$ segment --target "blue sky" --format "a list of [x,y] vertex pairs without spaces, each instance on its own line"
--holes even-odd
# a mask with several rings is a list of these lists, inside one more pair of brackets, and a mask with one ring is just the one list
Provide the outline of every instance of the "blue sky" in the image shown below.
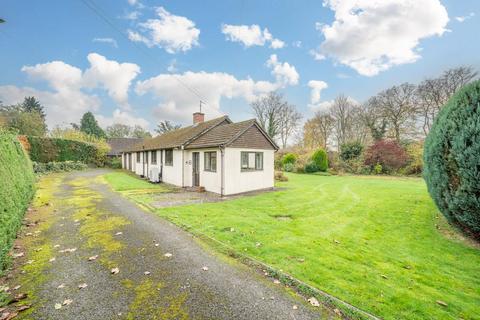
[[[480,70],[478,31],[480,27],[480,2],[475,0],[340,0],[314,1],[186,1],[107,0],[34,1],[4,0],[0,5],[0,17],[7,21],[0,25],[0,101],[10,104],[21,101],[25,95],[36,95],[46,107],[49,126],[64,125],[79,119],[85,111],[94,111],[103,126],[116,122],[139,124],[152,130],[160,119],[185,124],[191,123],[191,112],[198,110],[199,98],[194,91],[208,103],[204,108],[207,118],[228,113],[234,121],[252,118],[249,102],[270,90],[278,90],[308,118],[316,110],[328,107],[330,101],[341,92],[360,102],[389,86],[407,81],[416,83],[429,76],[434,76],[451,67],[468,64]],[[104,16],[108,23],[98,16]]]

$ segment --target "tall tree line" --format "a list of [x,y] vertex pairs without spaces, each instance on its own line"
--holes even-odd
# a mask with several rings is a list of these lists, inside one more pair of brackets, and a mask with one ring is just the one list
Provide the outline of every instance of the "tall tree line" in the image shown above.
[[390,138],[400,143],[406,140],[414,140],[421,139],[427,135],[438,113],[452,95],[465,85],[477,78],[478,73],[471,67],[462,66],[457,68],[449,69],[436,78],[427,78],[417,85],[409,83],[404,83],[390,87],[369,98],[366,102],[359,104],[349,99],[344,95],[338,96],[328,110],[319,111],[310,119],[306,121],[303,131],[303,145],[308,148],[327,147],[339,148],[344,143],[355,141],[365,144],[385,138]]

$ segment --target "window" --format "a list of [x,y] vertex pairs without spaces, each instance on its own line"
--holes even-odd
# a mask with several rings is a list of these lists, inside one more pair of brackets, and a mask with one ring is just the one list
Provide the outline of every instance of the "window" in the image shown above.
[[157,164],[157,151],[151,151],[151,163],[153,164]]
[[242,171],[263,170],[263,153],[261,152],[241,152],[241,169]]
[[140,163],[140,154],[138,151],[136,154],[136,159],[137,163]]
[[146,163],[148,164],[148,159],[149,153],[148,151],[146,152],[144,152],[144,158],[145,156],[144,163]]
[[204,170],[207,171],[216,172],[217,166],[217,152],[215,151],[213,152],[204,152]]
[[168,166],[173,166],[173,150],[171,149],[167,150],[165,150],[165,165]]

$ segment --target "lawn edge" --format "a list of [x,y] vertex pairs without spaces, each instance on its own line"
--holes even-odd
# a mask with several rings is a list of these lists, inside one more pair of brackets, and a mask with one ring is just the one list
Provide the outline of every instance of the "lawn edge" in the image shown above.
[[163,219],[172,223],[183,230],[188,232],[204,243],[218,252],[236,260],[248,267],[253,269],[258,272],[267,273],[269,277],[277,279],[283,284],[294,290],[299,295],[306,299],[313,296],[321,303],[330,310],[339,309],[343,318],[358,320],[381,320],[381,318],[374,315],[328,293],[312,286],[288,274],[251,257],[247,256],[228,246],[228,245],[201,232],[196,230],[188,225],[179,223],[159,214],[153,206],[129,196],[127,192],[123,191],[115,191],[109,182],[105,180],[105,182],[113,192],[121,194],[122,196],[135,203],[141,208]]

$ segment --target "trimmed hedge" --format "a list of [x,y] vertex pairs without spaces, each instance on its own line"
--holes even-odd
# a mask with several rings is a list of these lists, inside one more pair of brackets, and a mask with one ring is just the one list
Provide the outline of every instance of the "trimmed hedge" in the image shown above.
[[35,178],[33,172],[32,165],[26,153],[14,134],[0,130],[0,228],[0,270],[4,269],[6,262],[6,257],[11,247],[13,240],[16,236],[17,231],[21,225],[22,218],[34,194],[34,186]]
[[426,140],[424,151],[424,176],[429,192],[439,209],[447,219],[480,240],[480,81],[475,81],[462,89],[453,96],[438,115]]
[[97,149],[94,145],[83,142],[57,138],[35,137],[29,136],[28,139],[30,146],[29,154],[32,161],[43,163],[53,162],[74,161],[78,161],[89,164],[103,165],[105,159],[98,159],[97,153]]
[[33,162],[33,169],[34,173],[40,175],[45,173],[54,172],[60,172],[78,170],[84,170],[88,168],[88,166],[82,162],[76,161],[66,161],[62,162],[51,162],[47,163]]

